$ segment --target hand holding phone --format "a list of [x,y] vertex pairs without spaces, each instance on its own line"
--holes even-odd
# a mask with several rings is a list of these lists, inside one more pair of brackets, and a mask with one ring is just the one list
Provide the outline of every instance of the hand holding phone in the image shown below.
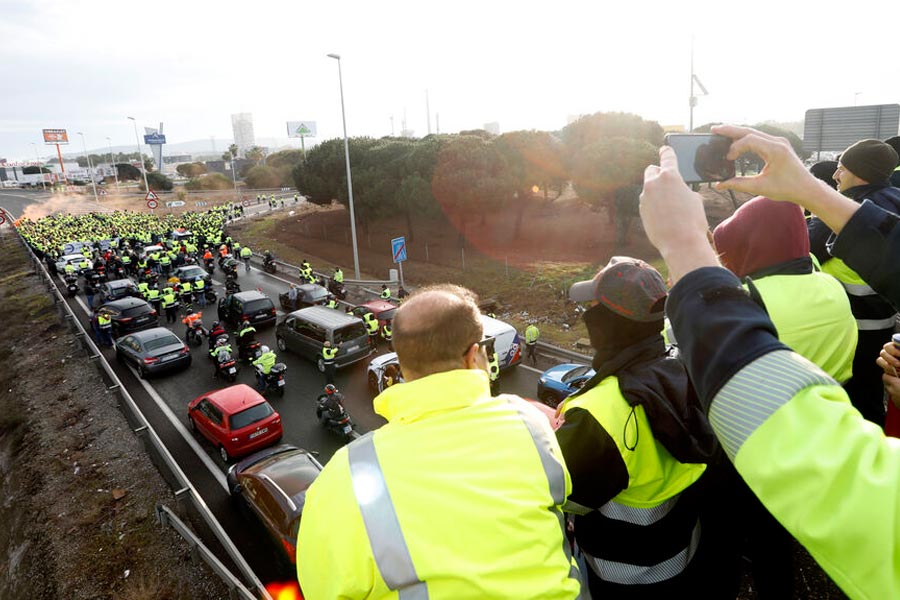
[[673,148],[678,160],[678,169],[686,184],[728,180],[735,176],[735,170],[734,161],[726,159],[731,143],[731,139],[724,136],[712,134],[667,134],[665,138],[665,144]]

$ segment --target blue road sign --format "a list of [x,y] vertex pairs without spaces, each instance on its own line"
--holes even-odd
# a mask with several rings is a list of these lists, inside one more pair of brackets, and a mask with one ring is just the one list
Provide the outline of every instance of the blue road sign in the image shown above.
[[159,145],[166,144],[166,139],[165,135],[161,134],[149,134],[144,136],[144,140],[146,145]]
[[405,237],[399,237],[391,240],[393,262],[398,263],[407,260],[407,252],[406,248]]

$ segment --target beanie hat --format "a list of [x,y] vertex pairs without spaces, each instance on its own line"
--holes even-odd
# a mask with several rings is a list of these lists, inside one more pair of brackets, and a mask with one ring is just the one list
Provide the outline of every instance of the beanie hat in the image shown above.
[[882,183],[888,181],[900,158],[897,152],[889,145],[876,139],[866,139],[855,143],[845,150],[840,159],[841,164],[855,176],[869,183]]
[[837,183],[834,179],[833,176],[836,171],[838,166],[838,162],[826,160],[815,163],[809,169],[813,176],[829,185],[833,189],[837,189]]
[[883,141],[884,142],[889,145],[900,155],[900,136],[894,136],[890,138]]

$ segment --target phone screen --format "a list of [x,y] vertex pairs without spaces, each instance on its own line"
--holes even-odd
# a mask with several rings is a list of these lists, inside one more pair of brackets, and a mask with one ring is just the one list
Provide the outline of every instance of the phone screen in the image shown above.
[[679,172],[686,183],[696,183],[727,180],[735,176],[734,161],[725,159],[732,141],[728,138],[723,136],[710,134],[667,134],[665,140],[665,144],[673,148],[676,154]]

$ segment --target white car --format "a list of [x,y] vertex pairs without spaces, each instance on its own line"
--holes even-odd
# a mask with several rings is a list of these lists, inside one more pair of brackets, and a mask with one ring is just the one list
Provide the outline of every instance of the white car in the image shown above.
[[[77,253],[69,254],[64,255],[57,260],[55,264],[58,273],[63,274],[65,271],[66,264],[72,264],[75,270],[76,275],[81,273],[81,269],[79,265],[85,258],[84,254]],[[89,263],[90,259],[88,259]]]
[[[484,335],[484,339],[493,338],[501,371],[516,365],[521,361],[521,346],[518,335],[514,327],[504,322],[481,314]],[[369,364],[367,370],[367,379],[370,391],[377,394],[384,391],[386,381],[385,372],[389,365],[396,365],[399,369],[399,363],[396,353],[391,352],[374,358]],[[402,374],[395,383],[403,381]]]

